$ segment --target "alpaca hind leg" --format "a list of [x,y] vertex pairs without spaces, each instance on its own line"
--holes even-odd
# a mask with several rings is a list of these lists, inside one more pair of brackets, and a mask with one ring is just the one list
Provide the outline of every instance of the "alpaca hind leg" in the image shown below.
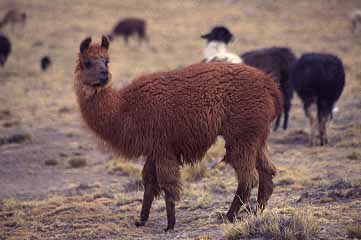
[[257,169],[259,177],[259,184],[257,201],[258,203],[258,208],[262,213],[265,208],[268,200],[272,194],[274,189],[273,178],[276,173],[276,169],[275,167],[269,158],[268,149],[266,143],[264,146],[259,148],[259,150],[257,158]]
[[321,146],[326,145],[324,144],[328,144],[327,131],[327,121],[328,117],[327,116],[323,116],[320,118],[319,125],[319,130],[320,142]]
[[308,104],[304,106],[305,114],[308,119],[309,119],[310,125],[310,133],[309,142],[310,146],[314,146],[316,143],[316,136],[317,122],[312,112],[312,106],[314,106],[314,104]]
[[154,197],[160,194],[160,189],[157,182],[156,175],[155,163],[153,159],[148,159],[145,164],[143,170],[142,175],[143,179],[144,191],[144,195],[143,199],[141,212],[140,216],[140,220],[135,222],[136,227],[144,226],[149,217],[149,215],[152,203],[154,199]]
[[291,106],[291,105],[290,101],[287,101],[284,105],[284,119],[283,128],[285,131],[288,127],[289,113]]
[[156,164],[157,180],[161,189],[165,194],[165,200],[167,215],[167,223],[168,221],[167,227],[164,231],[172,230],[174,227],[176,222],[175,213],[175,201],[178,201],[180,197],[181,186],[180,177],[179,163],[176,157],[164,159]]
[[256,155],[257,155],[255,146],[251,145],[240,145],[232,148],[230,153],[227,148],[227,159],[229,159],[231,164],[235,170],[238,182],[238,185],[236,193],[229,210],[227,213],[227,217],[230,222],[233,222],[239,211],[242,205],[248,203],[251,193],[252,188],[254,183],[254,179],[256,159]]

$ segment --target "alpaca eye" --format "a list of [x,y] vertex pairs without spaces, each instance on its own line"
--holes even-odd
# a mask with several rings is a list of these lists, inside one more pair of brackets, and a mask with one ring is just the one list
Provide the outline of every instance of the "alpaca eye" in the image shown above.
[[92,67],[92,63],[88,60],[84,62],[85,67],[88,69]]

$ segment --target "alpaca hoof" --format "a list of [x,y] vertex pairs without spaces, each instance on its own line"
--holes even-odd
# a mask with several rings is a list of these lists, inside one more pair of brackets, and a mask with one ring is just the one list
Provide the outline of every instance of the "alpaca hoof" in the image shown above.
[[136,219],[135,224],[136,227],[141,227],[145,225],[145,221],[137,221]]
[[169,226],[163,230],[165,231],[166,232],[174,230],[174,226]]
[[225,215],[227,220],[231,223],[232,223],[236,220],[234,219],[238,219],[236,218],[238,217],[233,214],[226,213],[228,214]]

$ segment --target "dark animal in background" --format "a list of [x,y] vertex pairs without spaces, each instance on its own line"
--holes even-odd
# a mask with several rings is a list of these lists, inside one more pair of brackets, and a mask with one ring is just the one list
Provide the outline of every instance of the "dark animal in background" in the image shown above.
[[5,25],[12,24],[13,26],[18,23],[24,26],[26,22],[27,16],[25,12],[20,12],[20,11],[16,9],[13,9],[8,11],[0,22],[0,28],[4,27]]
[[46,71],[51,64],[51,60],[49,56],[45,56],[43,57],[42,57],[40,61],[41,69],[44,71]]
[[216,26],[208,33],[200,37],[207,40],[207,44],[204,50],[204,58],[203,62],[211,62],[220,61],[234,63],[242,63],[241,59],[238,55],[231,53],[227,51],[227,46],[234,38],[232,33],[227,27],[223,26]]
[[355,34],[355,33],[359,33],[361,29],[360,30],[361,26],[361,10],[356,10],[352,12],[350,16],[351,26],[351,32]]
[[0,34],[0,65],[2,68],[5,64],[9,55],[11,52],[11,43],[9,39],[4,35]]
[[256,170],[259,178],[258,199],[259,208],[263,210],[273,190],[273,178],[277,170],[268,156],[267,141],[270,125],[282,108],[282,97],[277,85],[269,76],[254,68],[241,64],[234,64],[221,62],[196,64],[177,70],[146,75],[135,79],[129,86],[115,91],[111,86],[111,74],[108,68],[109,57],[108,53],[109,43],[105,36],[100,44],[91,44],[91,38],[84,39],[80,45],[80,52],[75,72],[75,90],[82,117],[89,128],[115,151],[123,156],[133,159],[140,156],[146,156],[146,161],[142,172],[144,188],[144,195],[140,219],[135,226],[144,226],[148,219],[153,199],[164,191],[168,224],[166,230],[173,229],[175,224],[175,201],[179,200],[181,188],[180,167],[185,164],[194,164],[200,160],[219,135],[223,136],[226,142],[226,153],[224,161],[232,166],[235,170],[238,182],[237,191],[227,215],[228,220],[233,221],[241,206],[249,200]]
[[[291,75],[293,85],[298,95],[302,100],[306,117],[309,118],[311,127],[310,142],[311,145],[315,145],[317,140],[316,136],[317,124],[318,126],[320,144],[323,145],[328,143],[326,127],[327,122],[332,119],[332,112],[335,104],[341,95],[345,84],[345,73],[342,61],[336,56],[330,54],[312,53],[302,54],[300,59],[296,63],[293,68]],[[311,105],[317,105],[317,122],[312,113]]]
[[126,18],[122,20],[114,27],[114,28],[112,32],[108,37],[112,41],[114,37],[118,36],[123,37],[126,44],[128,43],[128,38],[133,35],[137,35],[139,42],[143,41],[144,40],[148,40],[148,37],[146,31],[147,30],[146,21],[142,19],[138,18]]
[[[284,101],[283,111],[284,115],[283,129],[286,130],[288,127],[289,112],[291,108],[291,103],[293,96],[293,89],[292,84],[290,78],[290,73],[292,65],[296,62],[296,57],[290,48],[282,47],[271,47],[247,52],[243,53],[241,57],[244,63],[262,70],[267,73],[271,74],[274,80],[278,83],[283,95]],[[277,130],[280,124],[282,113],[280,113],[277,117],[274,127],[275,132]]]

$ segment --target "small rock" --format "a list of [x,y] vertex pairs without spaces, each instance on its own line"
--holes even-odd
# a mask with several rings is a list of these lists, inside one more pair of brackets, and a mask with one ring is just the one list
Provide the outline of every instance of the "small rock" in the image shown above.
[[95,199],[102,198],[114,199],[114,194],[110,193],[97,193],[99,194],[95,194],[93,198]]
[[53,166],[58,165],[58,161],[55,159],[49,159],[45,160],[44,164],[48,166]]
[[26,133],[21,133],[19,134],[15,134],[8,137],[4,137],[0,138],[0,145],[7,144],[12,144],[16,143],[19,144],[31,139],[31,135]]
[[310,193],[306,192],[302,194],[296,202],[298,203],[303,201],[305,199],[309,198],[309,194]]
[[73,168],[78,168],[86,166],[87,163],[85,158],[81,158],[80,157],[76,158],[72,158],[68,161],[70,166]]
[[17,126],[20,124],[18,121],[11,121],[3,123],[3,127],[8,128],[12,127]]
[[71,112],[72,109],[68,107],[62,107],[57,111],[62,114],[64,113],[68,113]]

